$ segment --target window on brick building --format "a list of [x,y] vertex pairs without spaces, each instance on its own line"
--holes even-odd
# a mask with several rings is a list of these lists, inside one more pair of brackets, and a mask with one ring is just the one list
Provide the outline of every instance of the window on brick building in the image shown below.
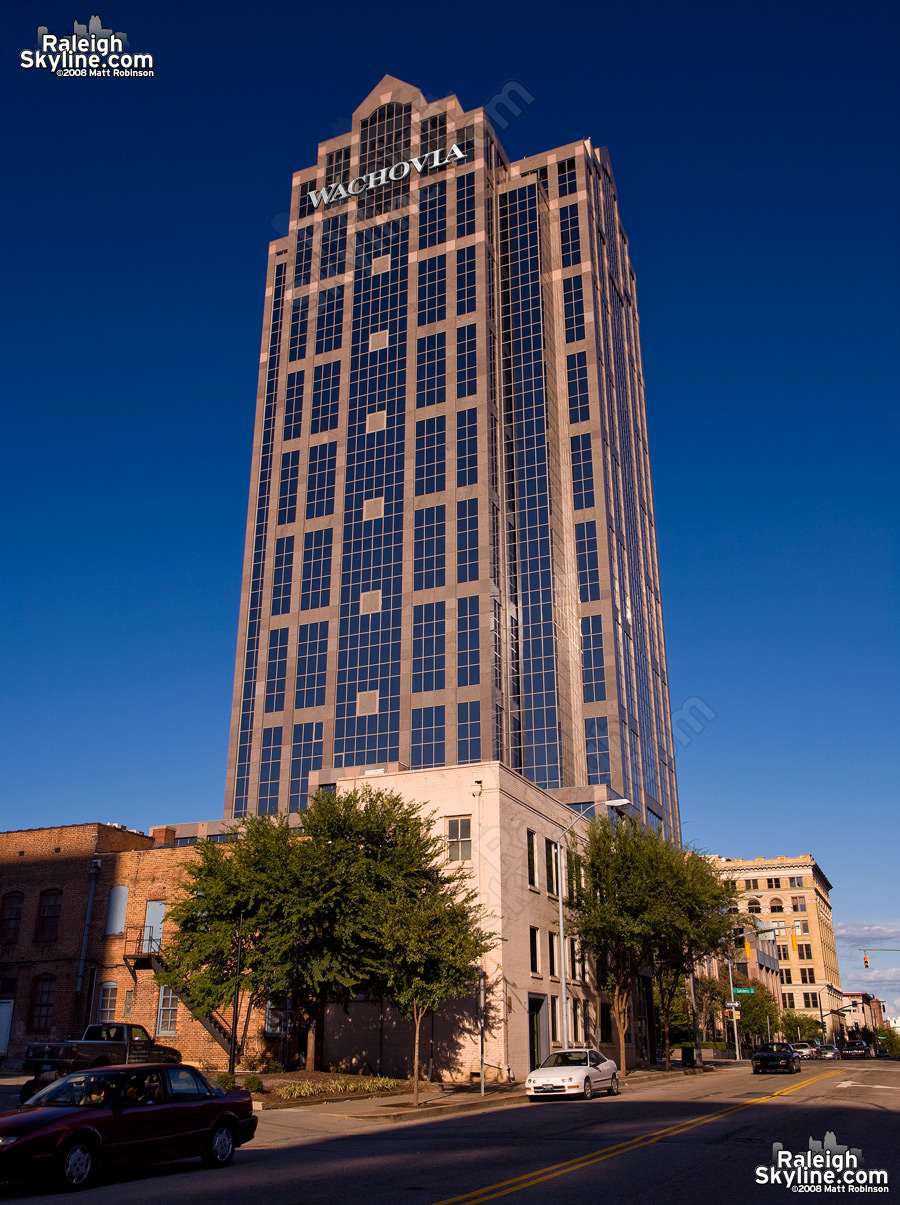
[[105,982],[100,985],[98,997],[98,1006],[96,1019],[97,1023],[104,1023],[113,1021],[116,1015],[117,993],[117,982]]
[[164,1034],[174,1034],[176,1030],[177,1007],[178,1001],[173,989],[164,985],[160,990],[157,1023],[156,1031],[157,1035]]
[[782,993],[782,1004],[784,1009],[794,1009],[794,993]]
[[535,927],[531,927],[529,931],[529,941],[530,967],[532,974],[540,974],[539,936],[539,930]]
[[792,911],[797,912],[806,912],[806,902],[804,897],[800,896],[791,896]]
[[778,898],[772,898],[769,903],[769,910],[773,913],[783,913],[784,909],[782,900]]
[[59,925],[61,910],[62,892],[56,889],[49,889],[41,893],[39,905],[35,938],[39,942],[52,942],[57,940],[59,932]]
[[811,944],[800,944],[798,947],[798,957],[802,960],[812,961],[812,951]]
[[761,910],[760,900],[756,899],[750,899],[748,906],[748,912],[754,914],[759,914]]
[[106,927],[105,931],[107,935],[123,933],[125,928],[125,922],[129,888],[125,884],[111,887],[109,896]]
[[2,899],[2,907],[0,907],[0,944],[13,944],[18,941],[21,924],[24,896],[22,892],[7,892]]
[[56,990],[56,977],[52,975],[39,975],[33,980],[32,987],[31,1003],[29,1013],[28,1030],[33,1033],[44,1034],[51,1030]]

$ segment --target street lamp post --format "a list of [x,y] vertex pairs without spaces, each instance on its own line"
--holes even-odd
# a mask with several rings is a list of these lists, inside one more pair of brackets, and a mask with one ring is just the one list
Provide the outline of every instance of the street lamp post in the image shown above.
[[[578,814],[560,835],[556,842],[556,859],[557,891],[559,904],[560,964],[560,1002],[562,1013],[562,1049],[568,1048],[568,1019],[567,986],[566,951],[563,887],[562,854],[562,842],[573,827],[590,811],[594,810],[597,804],[592,804],[583,812]],[[630,802],[625,799],[617,799],[609,802],[611,806],[620,807],[627,806]]]

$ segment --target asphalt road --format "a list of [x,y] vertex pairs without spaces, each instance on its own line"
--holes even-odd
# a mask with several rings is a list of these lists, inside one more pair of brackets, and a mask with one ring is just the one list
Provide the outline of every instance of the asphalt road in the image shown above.
[[[531,1205],[562,1201],[588,1204],[608,1193],[635,1202],[693,1205],[698,1199],[736,1205],[763,1200],[791,1189],[757,1185],[754,1168],[771,1164],[773,1141],[795,1153],[808,1151],[810,1137],[822,1141],[830,1130],[836,1142],[862,1151],[861,1169],[886,1169],[890,1195],[900,1193],[900,1062],[805,1063],[802,1076],[752,1076],[748,1066],[633,1085],[618,1097],[509,1106],[422,1123],[389,1124],[353,1111],[322,1106],[262,1114],[257,1139],[238,1153],[231,1169],[209,1172],[194,1160],[110,1175],[86,1195],[92,1205],[126,1205],[164,1199],[167,1205],[245,1204],[263,1199],[266,1205],[335,1205],[410,1202],[465,1205],[504,1198]],[[32,1204],[61,1198],[26,1186],[6,1189],[3,1196]]]

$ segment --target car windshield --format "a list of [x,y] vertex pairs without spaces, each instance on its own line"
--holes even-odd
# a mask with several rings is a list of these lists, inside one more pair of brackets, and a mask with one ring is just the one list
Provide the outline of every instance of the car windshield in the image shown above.
[[790,1052],[792,1048],[788,1043],[772,1043],[761,1046],[760,1049],[760,1053],[767,1052]]
[[588,1062],[588,1056],[586,1051],[561,1051],[553,1054],[548,1057],[541,1066],[544,1068],[555,1068],[576,1067],[585,1066]]
[[123,1071],[91,1071],[67,1076],[47,1086],[30,1099],[27,1103],[47,1107],[96,1107],[107,1105],[122,1090],[127,1074]]

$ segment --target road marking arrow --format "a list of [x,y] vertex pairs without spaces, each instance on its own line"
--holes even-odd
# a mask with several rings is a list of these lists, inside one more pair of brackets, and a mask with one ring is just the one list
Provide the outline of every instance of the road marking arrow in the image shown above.
[[835,1087],[840,1088],[845,1088],[853,1086],[863,1086],[871,1088],[876,1088],[890,1090],[900,1090],[896,1085],[875,1085],[867,1083],[863,1083],[852,1081],[843,1081],[836,1084]]

